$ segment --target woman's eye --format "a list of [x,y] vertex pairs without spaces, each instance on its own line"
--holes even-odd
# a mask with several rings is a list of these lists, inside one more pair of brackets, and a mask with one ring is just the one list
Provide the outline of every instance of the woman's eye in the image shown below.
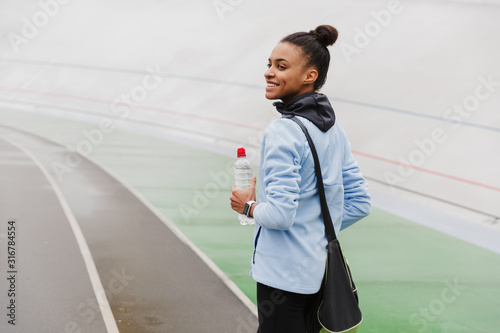
[[[286,68],[286,67],[282,65],[277,65],[276,67],[281,70],[287,69]],[[267,63],[267,68],[271,68],[272,66],[273,65],[269,63],[268,65]]]

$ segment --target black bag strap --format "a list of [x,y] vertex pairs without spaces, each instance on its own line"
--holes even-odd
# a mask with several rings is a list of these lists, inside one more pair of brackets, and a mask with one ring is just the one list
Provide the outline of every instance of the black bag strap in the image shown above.
[[315,170],[317,181],[317,185],[320,198],[322,212],[325,228],[325,232],[329,243],[337,238],[333,225],[331,217],[327,203],[321,169],[316,149],[307,129],[301,121],[292,115],[286,115],[285,117],[297,123],[304,133],[308,141],[312,154],[314,160]]

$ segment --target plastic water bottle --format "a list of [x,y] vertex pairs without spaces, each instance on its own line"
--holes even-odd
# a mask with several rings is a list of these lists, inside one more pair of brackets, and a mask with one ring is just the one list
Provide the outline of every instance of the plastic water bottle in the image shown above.
[[[246,153],[244,148],[238,148],[237,153],[238,158],[233,167],[234,173],[234,180],[236,188],[242,190],[249,188],[253,174],[253,168],[249,161],[246,158]],[[238,213],[238,218],[241,225],[254,224],[253,218],[248,218],[247,216]]]

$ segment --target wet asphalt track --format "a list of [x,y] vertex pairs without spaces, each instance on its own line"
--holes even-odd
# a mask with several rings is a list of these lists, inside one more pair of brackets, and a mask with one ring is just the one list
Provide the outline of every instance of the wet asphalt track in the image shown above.
[[[7,275],[6,261],[7,253],[6,236],[8,219],[15,219],[17,228],[16,259],[16,288],[23,291],[16,294],[16,326],[9,325],[2,312],[0,332],[44,333],[75,332],[111,332],[115,321],[120,333],[135,332],[251,332],[256,329],[256,318],[252,313],[190,247],[181,241],[155,214],[113,177],[85,158],[59,181],[54,171],[53,161],[65,161],[68,151],[63,147],[37,137],[0,126],[0,243],[1,267],[0,298],[2,311],[6,312],[8,281],[2,276]],[[106,308],[106,301],[93,284],[81,251],[60,200],[56,195],[54,187],[26,151],[30,152],[49,172],[59,188],[85,239],[113,315],[109,317],[107,330],[101,309]]]

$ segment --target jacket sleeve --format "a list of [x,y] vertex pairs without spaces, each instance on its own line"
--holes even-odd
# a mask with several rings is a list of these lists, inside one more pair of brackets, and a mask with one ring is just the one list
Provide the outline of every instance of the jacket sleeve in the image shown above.
[[304,137],[299,127],[290,121],[281,119],[272,122],[266,131],[264,138],[265,145],[263,145],[264,152],[263,156],[260,179],[264,182],[265,190],[265,200],[260,200],[253,213],[256,224],[272,229],[287,230],[293,225],[298,205],[301,161],[305,147]]
[[362,175],[359,167],[352,154],[350,144],[346,137],[345,155],[342,170],[342,175],[344,190],[344,199],[342,223],[341,230],[346,228],[363,218],[369,215],[371,207],[370,196],[368,193],[368,185]]

